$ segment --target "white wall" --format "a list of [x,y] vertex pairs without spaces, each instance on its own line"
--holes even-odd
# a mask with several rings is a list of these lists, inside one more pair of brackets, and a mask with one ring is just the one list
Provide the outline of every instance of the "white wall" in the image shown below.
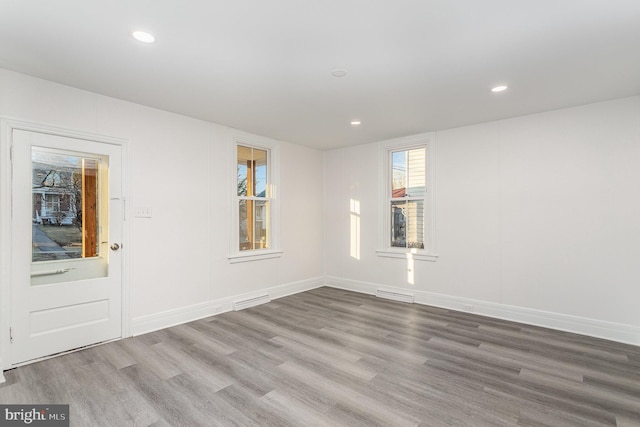
[[[227,298],[268,288],[280,294],[322,284],[325,272],[329,284],[372,292],[379,284],[413,291],[420,301],[457,308],[472,304],[476,312],[536,323],[640,344],[640,167],[640,96],[440,132],[436,133],[436,230],[439,258],[436,262],[415,262],[415,285],[408,285],[406,260],[377,257],[378,197],[378,144],[370,144],[323,153],[293,144],[281,143],[282,258],[230,265],[227,259],[231,219],[228,193],[231,129],[220,126],[79,90],[0,69],[0,116],[129,139],[131,168],[130,206],[153,207],[153,218],[132,220],[131,262],[133,332],[141,332],[213,312]],[[360,201],[359,259],[351,258],[350,199]]]
[[323,272],[322,248],[323,240],[323,153],[284,142],[280,142],[281,208],[281,258],[235,264],[228,262],[231,223],[230,194],[232,153],[230,143],[233,130],[226,127],[118,100],[0,69],[0,116],[75,130],[123,138],[129,141],[131,172],[130,207],[152,207],[153,218],[132,218],[132,242],[125,242],[125,250],[131,251],[130,264],[132,295],[131,311],[134,334],[223,309],[219,304],[226,298],[280,286],[276,294],[321,284]]
[[[436,132],[436,231],[439,259],[435,262],[416,261],[415,286],[407,283],[407,261],[400,259],[379,258],[375,255],[379,211],[377,162],[378,143],[326,152],[325,157],[326,272],[329,282],[340,287],[370,291],[380,284],[413,291],[422,301],[459,309],[471,304],[476,312],[596,335],[640,344],[640,130],[640,97],[628,98],[444,131]],[[359,260],[350,256],[350,199],[361,200],[361,255]]]

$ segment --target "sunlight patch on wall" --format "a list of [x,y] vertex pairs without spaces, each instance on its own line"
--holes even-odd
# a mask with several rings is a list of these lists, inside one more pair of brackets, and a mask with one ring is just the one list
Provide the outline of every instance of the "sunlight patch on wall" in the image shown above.
[[350,199],[350,256],[355,259],[360,260],[360,201],[358,200]]
[[417,252],[414,248],[410,253],[407,253],[407,283],[411,285],[415,285],[414,266],[414,260],[413,254]]

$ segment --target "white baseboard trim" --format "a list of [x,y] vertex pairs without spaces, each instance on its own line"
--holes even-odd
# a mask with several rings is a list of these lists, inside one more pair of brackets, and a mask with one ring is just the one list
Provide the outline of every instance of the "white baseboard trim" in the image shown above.
[[233,302],[237,300],[250,298],[263,294],[267,292],[272,300],[275,299],[324,286],[324,277],[321,276],[313,278],[259,290],[255,292],[231,296],[193,305],[165,311],[160,313],[137,317],[132,319],[131,331],[132,336],[136,336],[200,319],[233,310]]
[[[427,305],[516,322],[590,336],[633,345],[640,346],[640,327],[629,325],[533,309],[447,295],[414,290],[408,290],[415,294],[415,303]],[[326,286],[368,294],[375,295],[377,288],[394,289],[407,293],[407,288],[396,288],[373,283],[327,276],[325,282]]]

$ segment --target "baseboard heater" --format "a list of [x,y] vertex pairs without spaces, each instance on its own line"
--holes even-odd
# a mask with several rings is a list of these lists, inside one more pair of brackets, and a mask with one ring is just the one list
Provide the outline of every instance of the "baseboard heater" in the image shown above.
[[376,297],[397,301],[402,302],[410,303],[414,303],[414,294],[410,293],[405,293],[381,289],[377,289],[376,293]]
[[238,311],[244,309],[262,304],[267,303],[271,301],[269,294],[266,294],[259,296],[242,300],[234,301],[233,305],[234,311]]

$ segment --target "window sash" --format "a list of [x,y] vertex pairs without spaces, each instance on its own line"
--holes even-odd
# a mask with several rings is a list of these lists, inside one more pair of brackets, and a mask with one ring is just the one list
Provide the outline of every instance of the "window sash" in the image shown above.
[[[386,209],[387,226],[389,231],[385,246],[391,250],[399,250],[414,249],[422,251],[426,248],[427,231],[425,227],[426,223],[426,197],[427,193],[426,158],[426,145],[387,149],[386,188],[387,200]],[[394,206],[398,206],[405,203],[405,210],[414,205],[412,209],[417,209],[417,216],[406,212],[399,213],[394,211]],[[415,163],[416,158],[410,159],[412,155],[417,156],[418,164]],[[397,197],[397,193],[403,196]]]
[[389,248],[411,249],[424,250],[427,243],[426,226],[426,204],[424,198],[416,198],[406,199],[392,199],[387,206],[389,214],[389,227],[390,232],[389,239]]
[[[238,240],[236,251],[242,252],[264,250],[271,249],[271,206],[271,151],[267,148],[238,143],[236,147],[236,173],[237,179],[236,184],[237,188],[236,197],[236,220],[238,225],[237,236]],[[258,151],[260,164],[254,155]],[[244,156],[241,160],[240,156],[241,150]],[[264,168],[263,172],[257,169]],[[261,211],[261,216],[256,215]],[[265,194],[260,196],[255,194]],[[250,158],[246,157],[250,154]]]

